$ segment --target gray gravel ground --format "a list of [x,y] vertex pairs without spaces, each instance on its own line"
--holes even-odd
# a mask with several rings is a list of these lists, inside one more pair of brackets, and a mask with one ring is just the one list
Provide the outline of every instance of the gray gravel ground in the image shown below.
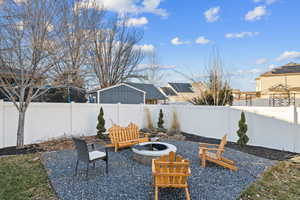
[[[76,159],[76,151],[66,150],[57,152],[43,153],[43,162],[46,168],[51,182],[59,198],[63,200],[90,200],[94,199],[115,200],[128,200],[148,200],[154,198],[152,183],[151,166],[147,166],[140,164],[132,159],[132,153],[130,149],[125,149],[118,152],[109,152],[109,175],[105,174],[105,161],[98,161],[95,170],[91,166],[88,180],[85,177],[85,164],[79,165],[79,175],[74,178],[74,171]],[[274,161],[269,160],[227,148],[224,154],[224,156],[237,162],[237,166],[241,169],[237,172],[232,172],[229,170],[218,166],[214,164],[210,164],[204,169],[199,166],[198,149],[198,143],[183,141],[167,141],[177,146],[178,153],[187,159],[191,161],[191,170],[192,174],[188,179],[191,199],[220,200],[232,200],[237,198],[241,192],[261,174],[265,168],[274,164]],[[183,189],[160,189],[160,199],[165,200],[185,199],[185,194]]]

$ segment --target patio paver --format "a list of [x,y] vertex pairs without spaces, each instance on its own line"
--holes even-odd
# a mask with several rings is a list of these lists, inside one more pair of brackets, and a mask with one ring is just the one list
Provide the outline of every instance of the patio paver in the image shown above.
[[[79,176],[74,177],[74,170],[76,159],[76,152],[69,150],[54,152],[43,153],[43,162],[48,173],[49,178],[59,198],[63,200],[96,199],[114,200],[123,199],[149,200],[154,198],[152,183],[151,166],[145,166],[133,160],[131,149],[125,149],[119,152],[109,152],[109,174],[105,175],[105,162],[98,161],[95,169],[90,168],[89,179],[85,180],[85,165],[79,165]],[[211,163],[204,169],[200,167],[198,155],[198,143],[185,141],[165,141],[177,146],[177,152],[191,162],[191,170],[192,174],[189,178],[189,184],[191,199],[230,200],[236,199],[242,191],[262,173],[265,168],[274,164],[276,162],[227,148],[223,156],[236,161],[240,171],[234,172]],[[160,199],[185,199],[184,190],[178,189],[160,189]]]

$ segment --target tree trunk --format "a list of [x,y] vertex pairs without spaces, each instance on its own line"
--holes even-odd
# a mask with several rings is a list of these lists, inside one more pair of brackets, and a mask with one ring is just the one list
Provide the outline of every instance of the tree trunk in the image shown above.
[[17,148],[23,148],[24,146],[24,134],[25,118],[25,111],[19,111],[18,129],[17,132]]

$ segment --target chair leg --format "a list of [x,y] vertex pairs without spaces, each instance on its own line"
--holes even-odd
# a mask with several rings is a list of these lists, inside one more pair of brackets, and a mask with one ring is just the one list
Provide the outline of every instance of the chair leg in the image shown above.
[[158,200],[158,187],[155,187],[155,200]]
[[108,174],[108,157],[107,156],[105,161],[106,163],[106,174]]
[[77,159],[75,169],[75,176],[77,176],[78,165],[79,161]]
[[188,188],[185,188],[186,198],[186,200],[190,200],[190,196]]
[[93,162],[93,167],[95,170],[95,162]]
[[206,158],[205,154],[202,154],[202,159],[201,157],[202,161],[202,167],[205,168],[206,166]]
[[87,165],[86,178],[88,178],[89,168],[89,162]]

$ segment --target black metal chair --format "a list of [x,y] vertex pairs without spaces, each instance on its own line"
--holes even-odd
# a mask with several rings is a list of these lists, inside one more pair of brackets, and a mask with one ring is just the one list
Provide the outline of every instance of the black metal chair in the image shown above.
[[[107,148],[105,148],[105,152],[95,150],[95,145],[93,144],[87,144],[85,141],[85,140],[74,137],[72,137],[73,141],[74,141],[77,153],[77,158],[75,170],[75,176],[77,176],[77,173],[79,161],[83,162],[87,164],[87,168],[86,177],[88,177],[89,168],[89,164],[92,163],[93,163],[93,167],[95,168],[95,162],[98,160],[104,160],[106,163],[106,173],[108,173],[108,153]],[[88,145],[91,145],[92,149],[93,150],[89,152],[88,147]]]

